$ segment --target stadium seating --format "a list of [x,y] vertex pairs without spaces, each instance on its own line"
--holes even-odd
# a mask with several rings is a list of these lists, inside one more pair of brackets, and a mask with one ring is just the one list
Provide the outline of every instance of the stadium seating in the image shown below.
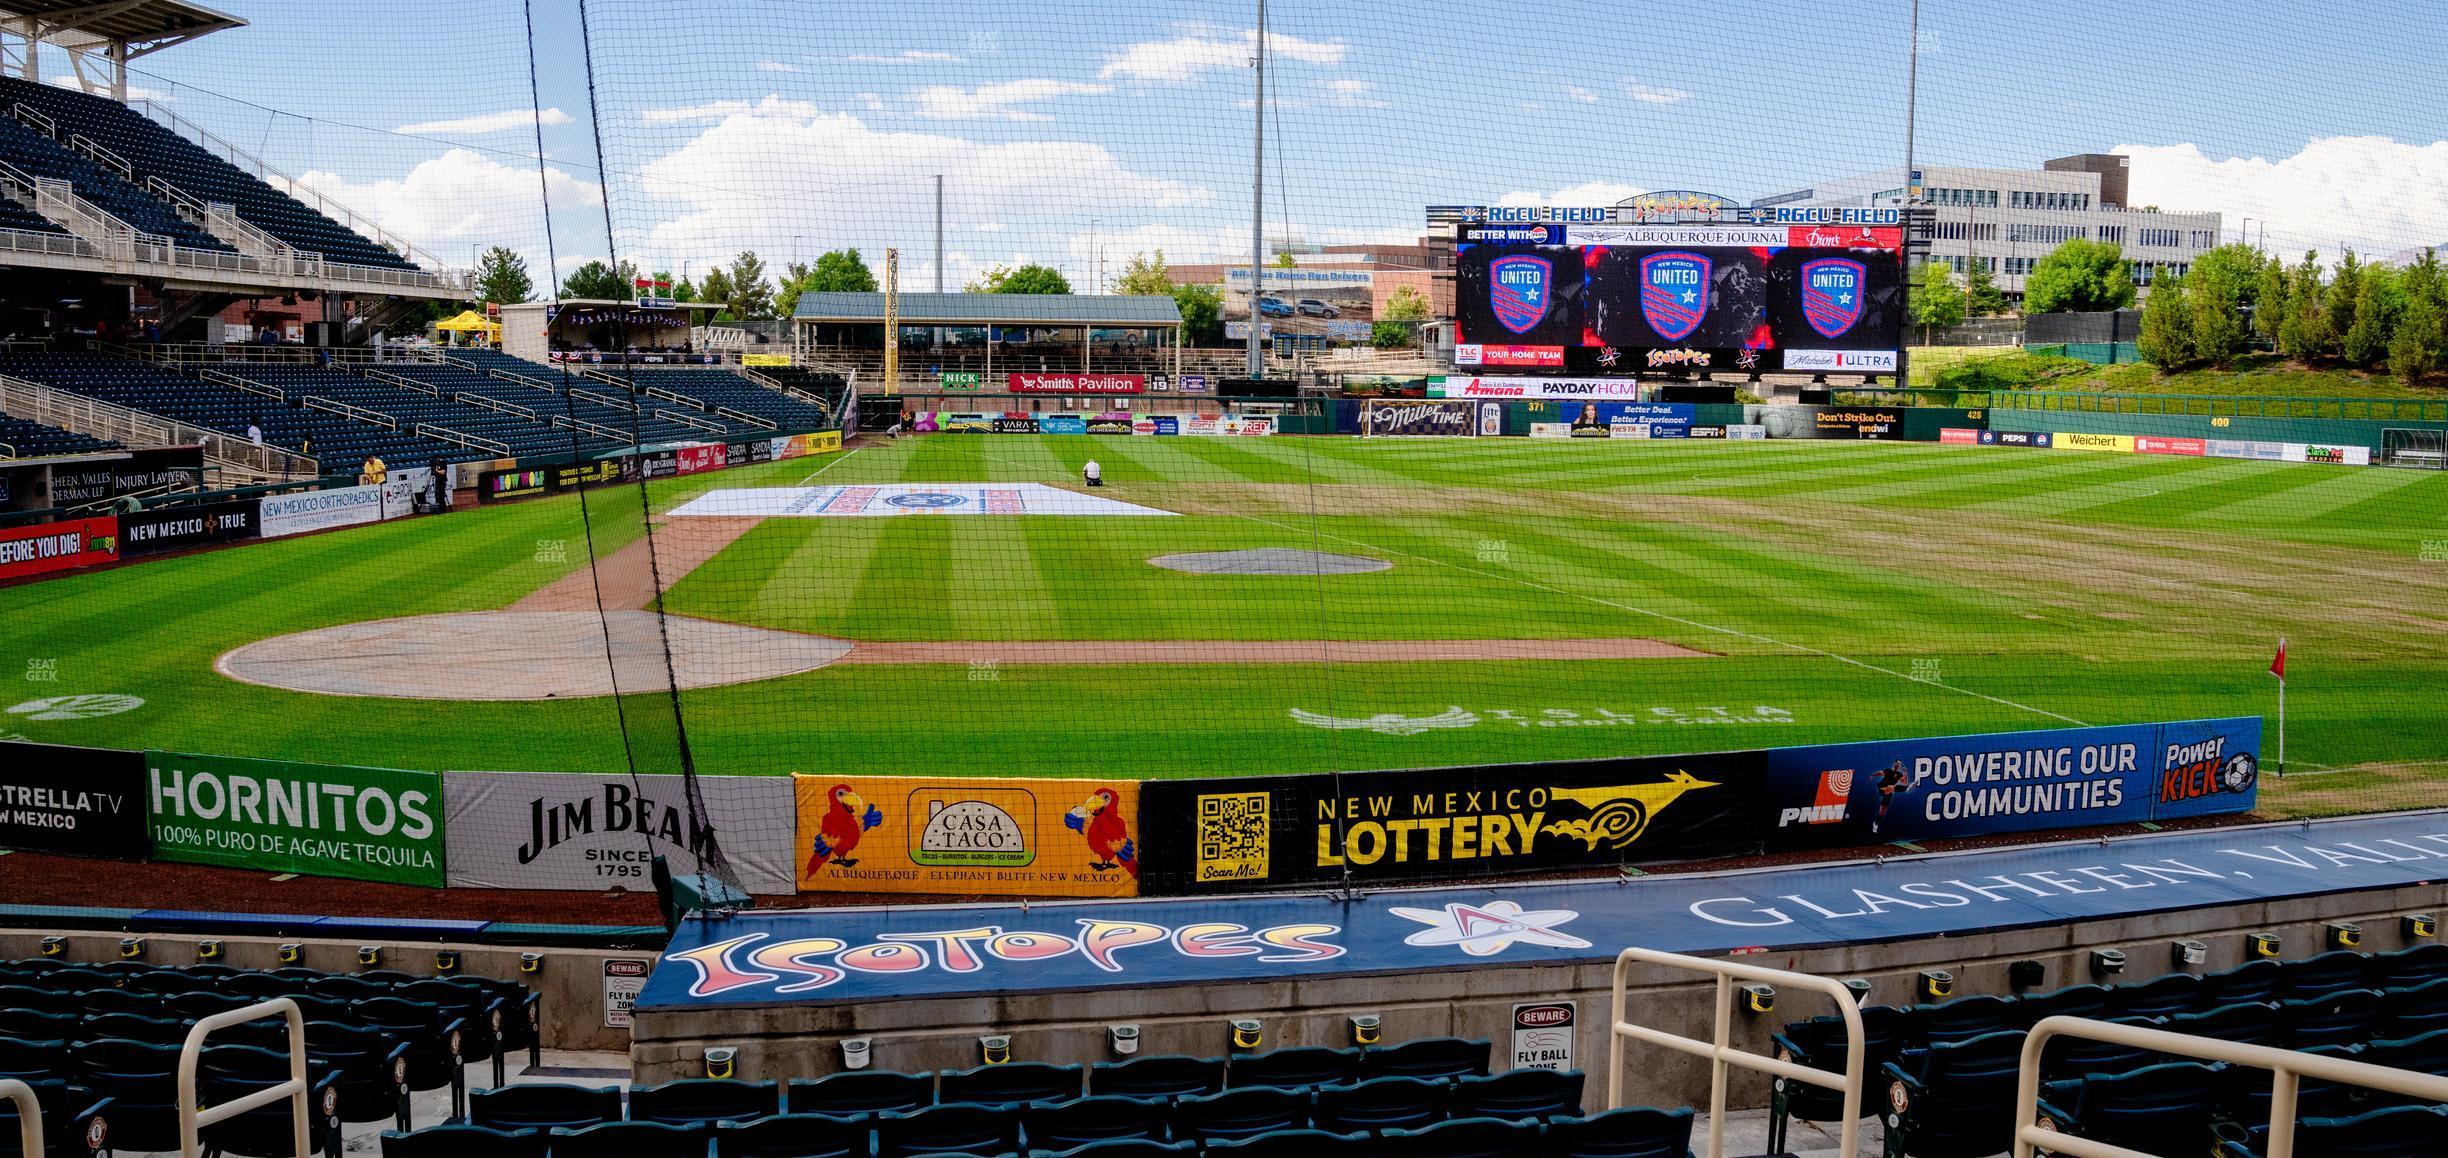
[[1688,1158],[1695,1113],[1689,1108],[1666,1110],[1643,1107],[1627,1107],[1574,1119],[1554,1119],[1545,1130],[1546,1152],[1554,1158]]
[[[231,204],[241,218],[299,250],[321,254],[332,261],[394,269],[415,269],[415,265],[271,186],[169,128],[124,105],[99,96],[13,78],[0,78],[0,104],[23,102],[55,121],[62,133],[83,133],[127,162],[140,180],[155,176],[201,202]],[[139,192],[169,215],[169,205]],[[216,241],[209,248],[230,248]]]
[[468,1123],[500,1130],[576,1128],[623,1120],[622,1095],[618,1087],[590,1087],[561,1083],[536,1083],[473,1091],[468,1098]]
[[1166,1097],[1215,1093],[1223,1088],[1226,1061],[1222,1058],[1198,1058],[1185,1055],[1152,1055],[1117,1063],[1100,1062],[1092,1066],[1089,1076],[1089,1093],[1147,1097],[1156,1096]]
[[173,207],[116,173],[12,117],[0,116],[0,160],[35,178],[50,178],[67,181],[79,197],[138,231],[167,238],[182,246],[209,251],[236,252],[229,244],[179,217]]
[[974,1103],[944,1103],[901,1114],[885,1114],[876,1121],[877,1154],[882,1158],[948,1153],[995,1155],[1022,1149],[1021,1119],[1012,1107]]
[[1235,1088],[1261,1086],[1297,1088],[1345,1083],[1358,1075],[1361,1051],[1356,1049],[1336,1049],[1324,1047],[1295,1047],[1233,1058],[1227,1070],[1227,1085]]
[[812,1080],[792,1079],[786,1089],[786,1105],[791,1114],[869,1114],[885,1112],[906,1112],[935,1103],[933,1074],[905,1074],[873,1070],[847,1071]]
[[0,458],[70,455],[122,449],[121,443],[73,432],[0,413]]
[[873,1153],[869,1119],[863,1116],[835,1116],[808,1114],[786,1114],[740,1123],[725,1124],[715,1129],[715,1158],[861,1158]]
[[940,1078],[938,1100],[944,1102],[1014,1103],[1067,1100],[1081,1097],[1084,1066],[1076,1065],[1061,1066],[1040,1062],[1010,1062],[957,1071],[944,1071]]
[[552,1129],[549,1134],[552,1158],[707,1158],[714,1133],[710,1125],[678,1126],[656,1123],[616,1121],[577,1129]]
[[[2295,1136],[2296,1153],[2328,1158],[2395,1158],[2439,1152],[2444,1134],[2448,1134],[2448,1108],[2433,1106],[2400,1106],[2374,1110],[2351,1116],[2308,1116],[2300,1120]],[[2218,1152],[2221,1158],[2258,1158],[2265,1153],[2267,1131],[2265,1127],[2250,1131],[2247,1138],[2226,1141]]]
[[1443,1102],[1449,1091],[1443,1083],[1421,1078],[1396,1076],[1371,1079],[1351,1085],[1322,1087],[1316,1093],[1313,1118],[1319,1128],[1339,1133],[1393,1129],[1417,1129],[1433,1123],[1444,1117]]
[[782,1088],[776,1083],[701,1078],[680,1080],[630,1089],[628,1103],[628,1120],[683,1125],[705,1122],[737,1122],[779,1115],[782,1111]]
[[1418,1158],[1505,1158],[1515,1155],[1532,1158],[1543,1153],[1539,1145],[1540,1127],[1536,1122],[1489,1118],[1457,1118],[1415,1131],[1389,1131],[1383,1138],[1388,1151]]
[[2011,1141],[2012,1115],[2025,1033],[2008,1030],[1908,1051],[1882,1068],[1901,1094],[1890,1093],[1889,1152],[1928,1158],[1974,1158],[2003,1151]]
[[1492,1043],[1488,1039],[1427,1038],[1364,1051],[1359,1072],[1366,1077],[1403,1076],[1425,1078],[1453,1078],[1488,1074]]
[[2170,1062],[2117,1074],[2096,1074],[2044,1086],[2040,1110],[2064,1130],[2089,1139],[2151,1153],[2202,1153],[2217,1143],[2212,1133],[2219,1086],[2217,1067],[2193,1062]]
[[542,1132],[533,1130],[505,1131],[470,1125],[452,1124],[431,1127],[413,1132],[387,1131],[381,1136],[382,1158],[511,1158],[546,1158],[550,1141]]
[[[29,1083],[41,1115],[43,1152],[48,1155],[97,1154],[107,1149],[109,1100],[97,1098],[90,1089],[55,1079]],[[0,1158],[31,1158],[22,1154],[19,1115],[14,1102],[0,1101]]]
[[67,231],[42,216],[30,206],[22,204],[8,196],[0,193],[0,230],[60,235],[66,235]]
[[1059,1103],[1040,1103],[1023,1108],[1020,1118],[1030,1147],[1040,1150],[1068,1150],[1102,1142],[1122,1140],[1167,1141],[1172,1107],[1165,1099],[1090,1096]]

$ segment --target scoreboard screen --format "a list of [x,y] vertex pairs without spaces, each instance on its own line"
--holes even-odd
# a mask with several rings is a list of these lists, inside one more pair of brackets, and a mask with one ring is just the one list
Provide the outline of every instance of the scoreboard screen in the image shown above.
[[1625,371],[1662,368],[1893,372],[1907,317],[1900,229],[1851,227],[1690,228],[1548,226],[1549,244],[1518,242],[1519,231],[1474,230],[1457,249],[1456,293],[1457,341],[1483,351],[1563,346],[1568,367]]

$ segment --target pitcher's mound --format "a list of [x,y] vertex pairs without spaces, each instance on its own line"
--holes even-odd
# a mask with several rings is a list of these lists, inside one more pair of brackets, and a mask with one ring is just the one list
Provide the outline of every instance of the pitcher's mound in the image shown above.
[[1392,565],[1389,561],[1368,557],[1283,548],[1260,549],[1163,555],[1149,560],[1153,566],[1194,574],[1291,576],[1353,574],[1388,570]]
[[431,615],[347,624],[268,639],[240,647],[219,657],[215,669],[241,682],[321,694],[450,700],[506,701],[630,694],[721,686],[784,676],[827,666],[850,652],[849,641],[675,616],[664,617],[670,644],[669,668],[654,612],[490,611]]

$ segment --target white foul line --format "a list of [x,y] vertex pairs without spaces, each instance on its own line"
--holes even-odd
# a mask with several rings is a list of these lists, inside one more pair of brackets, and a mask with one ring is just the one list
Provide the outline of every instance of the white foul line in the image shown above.
[[822,473],[866,448],[860,447],[850,449],[801,479],[797,485],[804,486]]

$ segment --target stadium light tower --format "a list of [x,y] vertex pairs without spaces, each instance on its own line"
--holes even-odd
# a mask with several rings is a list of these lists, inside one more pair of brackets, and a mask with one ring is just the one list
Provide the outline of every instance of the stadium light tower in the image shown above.
[[1265,86],[1266,22],[1266,0],[1257,0],[1257,19],[1254,62],[1256,87],[1253,180],[1253,208],[1251,274],[1249,290],[1248,326],[1245,351],[1247,376],[1254,380],[1263,378],[1265,369],[1261,338],[1261,316],[1256,305],[1260,295],[1263,255],[1263,165],[1266,106]]

